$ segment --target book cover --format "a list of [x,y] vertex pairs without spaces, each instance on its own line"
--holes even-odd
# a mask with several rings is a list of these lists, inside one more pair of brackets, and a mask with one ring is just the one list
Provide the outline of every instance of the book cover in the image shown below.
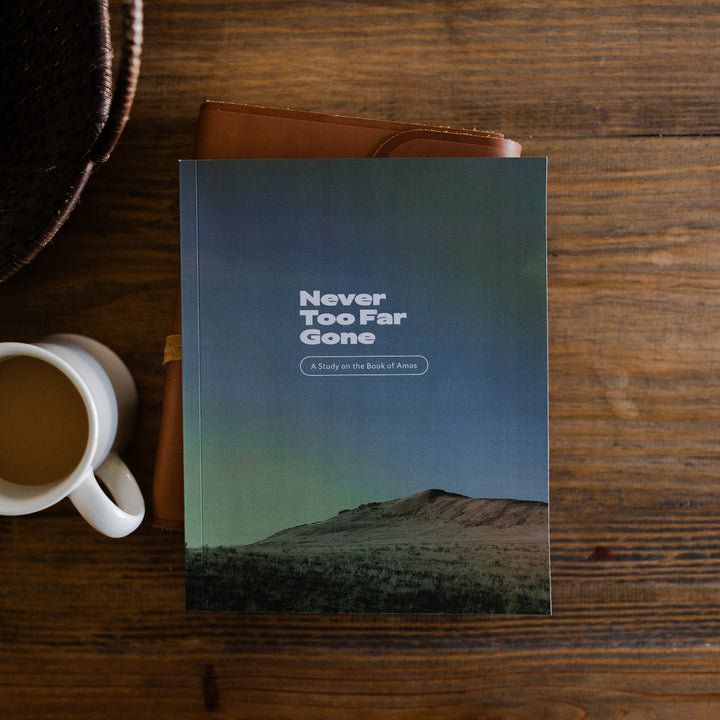
[[188,610],[338,613],[549,613],[546,225],[546,160],[542,158],[401,158],[396,159],[202,160],[180,162],[186,575]]

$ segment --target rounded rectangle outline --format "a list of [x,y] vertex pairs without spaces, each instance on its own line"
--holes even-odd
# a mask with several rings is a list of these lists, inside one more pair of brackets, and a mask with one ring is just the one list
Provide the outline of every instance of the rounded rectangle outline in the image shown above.
[[[420,376],[426,374],[429,369],[429,361],[424,355],[335,355],[313,356],[304,356],[299,365],[300,372],[307,377],[346,377],[353,376],[360,377],[399,376]],[[323,372],[313,373],[307,373],[303,368],[304,363],[308,360],[351,360],[355,358],[359,359],[380,358],[419,358],[423,360],[425,364],[425,368],[420,372],[395,372],[391,373],[383,372],[347,372],[327,373]]]

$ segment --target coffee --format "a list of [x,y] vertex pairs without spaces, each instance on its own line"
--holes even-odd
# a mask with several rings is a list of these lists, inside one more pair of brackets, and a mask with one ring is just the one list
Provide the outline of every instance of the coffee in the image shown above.
[[35,357],[20,355],[0,361],[0,478],[21,485],[40,485],[61,481],[76,468],[86,449],[89,431],[88,415],[81,395],[67,376],[48,362]]

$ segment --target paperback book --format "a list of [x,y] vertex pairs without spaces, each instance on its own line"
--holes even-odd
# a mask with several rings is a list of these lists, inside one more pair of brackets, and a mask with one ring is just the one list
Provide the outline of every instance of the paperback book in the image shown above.
[[189,610],[302,613],[549,613],[547,322],[546,259],[546,160],[542,158],[360,158],[356,159],[189,160],[180,162],[186,578],[186,603]]

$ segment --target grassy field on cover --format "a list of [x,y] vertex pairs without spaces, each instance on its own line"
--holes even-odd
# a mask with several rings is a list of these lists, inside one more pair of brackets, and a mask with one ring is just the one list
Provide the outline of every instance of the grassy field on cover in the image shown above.
[[339,613],[450,613],[483,614],[487,613],[546,614],[551,610],[547,549],[545,544],[518,544],[509,546],[456,544],[396,544],[353,549],[345,547],[305,549],[301,546],[280,544],[273,547],[223,547],[187,551],[186,581],[188,609],[213,611]]

